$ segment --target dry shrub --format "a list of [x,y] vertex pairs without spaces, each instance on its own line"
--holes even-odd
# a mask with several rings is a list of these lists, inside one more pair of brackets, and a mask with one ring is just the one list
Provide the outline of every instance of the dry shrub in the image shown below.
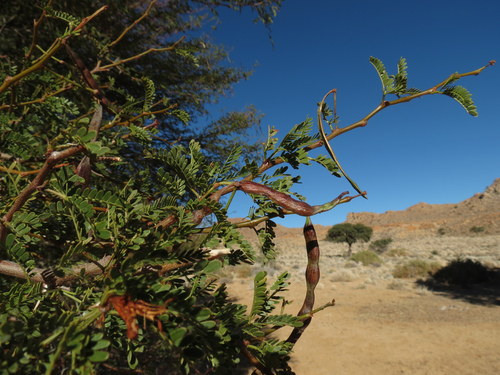
[[393,241],[392,238],[381,238],[370,243],[369,248],[370,250],[374,251],[379,254],[381,254],[387,251],[389,246]]
[[424,277],[434,273],[440,268],[440,264],[436,262],[431,262],[423,260],[418,259],[414,259],[407,262],[403,264],[397,266],[393,272],[393,276],[396,278],[407,278]]
[[373,251],[369,250],[364,250],[366,251],[361,251],[353,255],[350,259],[356,262],[362,263],[364,266],[373,265],[381,265],[383,262],[381,258]]
[[394,280],[387,284],[387,289],[394,290],[403,290],[406,288],[406,284],[400,280]]
[[331,282],[349,282],[354,280],[355,276],[353,272],[349,270],[340,270],[331,274],[330,279]]
[[408,255],[408,251],[406,249],[400,248],[393,248],[395,249],[391,249],[384,253],[385,256],[392,257],[399,257],[406,256]]

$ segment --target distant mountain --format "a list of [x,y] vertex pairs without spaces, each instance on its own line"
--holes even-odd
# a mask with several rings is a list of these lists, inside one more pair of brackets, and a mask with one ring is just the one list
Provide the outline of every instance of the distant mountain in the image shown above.
[[455,204],[434,204],[420,203],[401,211],[388,211],[381,214],[365,212],[348,214],[346,222],[353,223],[360,223],[373,227],[374,231],[388,236],[405,237],[423,234],[450,235],[500,234],[500,178],[497,178],[484,192],[475,194],[470,198]]

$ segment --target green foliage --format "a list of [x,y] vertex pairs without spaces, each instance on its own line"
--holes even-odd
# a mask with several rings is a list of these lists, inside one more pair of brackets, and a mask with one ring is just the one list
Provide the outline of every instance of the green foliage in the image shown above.
[[370,243],[369,248],[379,254],[383,253],[387,251],[389,246],[393,241],[392,238],[381,238]]
[[413,88],[408,88],[407,85],[408,80],[407,73],[407,64],[405,59],[401,57],[397,65],[397,74],[393,75],[389,75],[382,61],[374,57],[370,57],[370,62],[374,67],[378,74],[382,84],[383,98],[385,99],[386,95],[391,94],[397,95],[399,97],[401,96],[415,94],[421,92],[420,90]]
[[362,224],[341,223],[333,226],[328,230],[326,240],[339,243],[347,243],[349,247],[349,251],[348,256],[352,255],[351,254],[351,246],[358,241],[367,242],[369,241],[373,232],[373,229]]
[[408,278],[425,277],[435,272],[440,268],[440,264],[436,262],[431,262],[423,260],[418,259],[414,259],[407,262],[403,264],[396,266],[393,272],[393,276],[396,278]]
[[[408,78],[407,75],[407,64],[405,58],[400,58],[397,67],[397,74],[393,75],[389,75],[382,61],[374,57],[370,57],[370,61],[377,72],[381,81],[382,87],[382,101],[386,100],[386,96],[391,94],[399,97],[409,97],[422,94],[422,90],[407,87]],[[451,84],[459,78],[453,75],[442,84],[432,90],[432,93],[439,93],[450,97],[457,101],[471,116],[478,116],[477,109],[472,99],[472,94],[464,87]]]
[[476,233],[483,233],[485,232],[485,228],[482,226],[474,226],[469,229],[471,231],[469,232]]
[[[254,130],[260,123],[260,116],[254,108],[245,108],[217,119],[207,119],[207,107],[229,92],[234,84],[249,77],[251,72],[226,64],[229,54],[222,46],[214,44],[206,30],[218,24],[218,10],[224,8],[239,11],[243,9],[251,10],[256,16],[255,21],[269,26],[280,7],[282,0],[275,0],[263,2],[255,0],[229,1],[199,0],[179,2],[155,1],[150,10],[146,11],[148,2],[138,2],[134,0],[112,0],[106,1],[82,0],[77,2],[67,0],[41,1],[4,0],[2,6],[0,25],[9,25],[1,30],[2,40],[0,55],[9,57],[0,62],[0,82],[4,80],[4,73],[12,76],[29,61],[22,60],[30,49],[29,62],[38,60],[42,51],[47,51],[56,38],[74,34],[79,37],[69,44],[88,67],[118,64],[116,68],[96,69],[94,75],[104,94],[122,111],[122,115],[136,116],[142,112],[155,112],[157,142],[187,141],[197,138],[206,151],[218,157],[224,157],[228,149],[240,142],[247,151],[255,151]],[[67,84],[76,85],[67,105],[76,104],[81,112],[83,102],[77,97],[85,97],[85,86],[77,79],[78,69],[71,65],[58,63],[62,57],[59,52],[54,60],[47,62],[49,69],[60,74],[58,80],[52,73],[35,78],[53,81],[56,90]],[[108,7],[106,11],[94,18],[89,25],[90,31],[72,31],[85,18],[104,5]],[[42,8],[47,14],[42,18],[35,40],[36,45],[31,46],[32,41],[33,21],[40,18]],[[53,101],[55,106],[64,106],[60,97],[51,97],[38,105],[46,107]],[[169,107],[175,108],[171,115],[166,115],[162,110]],[[197,120],[200,126],[186,126],[190,120]],[[146,13],[126,34],[122,32]],[[179,48],[168,50],[169,46],[177,42]],[[25,90],[17,92],[21,103]],[[47,82],[43,82],[46,93],[50,92]],[[144,54],[149,48],[156,50]],[[135,157],[139,159],[141,155],[136,153]],[[122,62],[132,59],[128,64]]]
[[381,258],[374,251],[368,250],[363,250],[365,251],[360,251],[350,257],[351,260],[361,263],[363,266],[367,266],[371,265],[378,266],[382,264],[383,263]]
[[445,85],[442,89],[442,94],[446,95],[454,99],[461,104],[464,109],[472,116],[478,116],[477,109],[472,99],[471,93],[465,88],[461,86]]

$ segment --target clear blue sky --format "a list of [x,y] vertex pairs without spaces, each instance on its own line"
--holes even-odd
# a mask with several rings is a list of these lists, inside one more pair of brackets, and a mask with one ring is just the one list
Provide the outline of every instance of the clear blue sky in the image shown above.
[[[315,118],[316,105],[327,91],[333,88],[338,90],[338,112],[342,127],[360,119],[378,105],[381,95],[379,78],[369,62],[369,56],[379,57],[392,75],[400,57],[406,57],[408,64],[409,86],[424,89],[432,86],[454,72],[470,71],[487,64],[489,60],[500,60],[500,3],[492,0],[466,1],[462,0],[376,1],[369,0],[347,1],[328,0],[314,1],[286,0],[271,29],[274,46],[269,41],[266,29],[260,24],[253,24],[249,13],[222,12],[222,22],[213,36],[214,40],[231,48],[231,64],[255,70],[250,79],[237,85],[232,96],[221,101],[214,111],[242,109],[245,105],[254,104],[264,115],[262,126],[274,125],[283,136],[293,125],[309,117]],[[369,125],[334,139],[332,145],[345,170],[368,194],[369,200],[360,198],[312,218],[314,223],[330,225],[344,221],[348,212],[401,210],[420,202],[433,203],[452,203],[459,202],[482,190],[500,176],[500,76],[500,61],[497,66],[487,69],[480,76],[464,78],[460,83],[471,91],[479,112],[479,117],[472,117],[453,99],[439,95],[425,97],[409,103],[387,108],[370,121]],[[316,167],[298,170],[303,182],[293,190],[306,196],[309,204],[322,204],[345,190],[353,191],[345,179],[339,179]],[[231,206],[230,217],[241,217],[247,214],[250,201],[238,192],[237,201]],[[276,222],[289,227],[303,226],[304,218],[289,216]]]

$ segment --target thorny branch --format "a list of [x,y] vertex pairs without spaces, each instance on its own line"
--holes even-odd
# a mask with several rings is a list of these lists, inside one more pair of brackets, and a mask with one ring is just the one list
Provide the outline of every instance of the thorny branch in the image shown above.
[[170,46],[161,48],[150,48],[147,50],[131,57],[119,60],[107,65],[103,66],[97,65],[92,71],[93,73],[96,72],[106,71],[112,68],[129,62],[140,58],[144,56],[153,52],[165,52],[170,51],[176,48],[185,38],[185,36],[183,36],[180,38]]
[[38,70],[44,67],[45,65],[55,54],[72,36],[76,35],[78,31],[85,27],[85,25],[102,12],[106,10],[108,6],[103,6],[91,15],[85,18],[72,30],[64,36],[55,40],[50,48],[28,68],[22,71],[16,75],[12,77],[7,77],[4,81],[0,88],[0,94],[6,90],[11,86],[21,80],[25,77],[33,72]]
[[120,42],[125,35],[140,22],[149,15],[150,12],[153,6],[157,1],[158,0],[152,0],[143,14],[136,20],[130,25],[126,27],[120,35],[113,41],[108,45],[108,48],[112,47],[116,44]]

